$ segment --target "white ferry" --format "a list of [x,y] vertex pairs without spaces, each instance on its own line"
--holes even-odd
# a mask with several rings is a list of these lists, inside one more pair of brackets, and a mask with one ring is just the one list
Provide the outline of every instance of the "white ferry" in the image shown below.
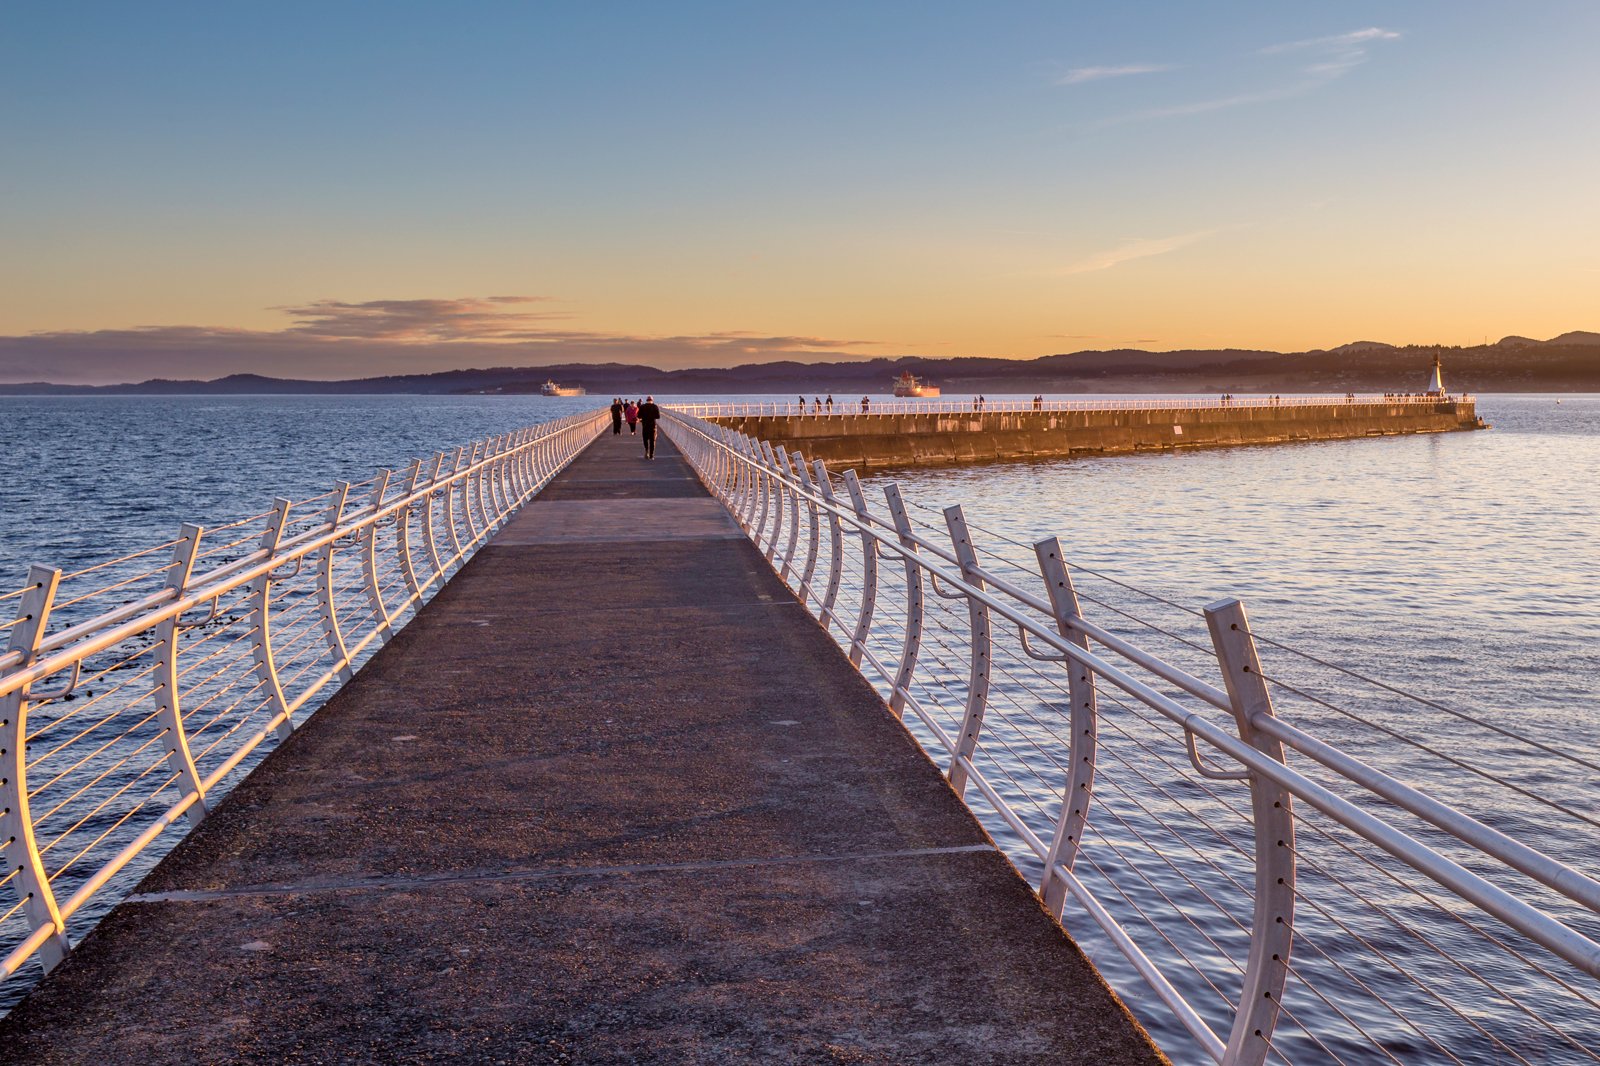
[[893,381],[892,392],[895,397],[917,397],[922,398],[941,396],[940,387],[922,382],[908,371],[904,371]]
[[560,385],[551,380],[547,380],[541,387],[541,394],[545,396],[572,397],[586,395],[586,389],[581,386],[566,386]]

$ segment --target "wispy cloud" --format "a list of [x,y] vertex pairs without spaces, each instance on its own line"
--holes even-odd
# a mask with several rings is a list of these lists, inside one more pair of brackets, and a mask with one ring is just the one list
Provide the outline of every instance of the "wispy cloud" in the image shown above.
[[1059,271],[1063,274],[1078,274],[1096,272],[1112,268],[1126,262],[1166,254],[1206,239],[1218,233],[1219,229],[1214,228],[1170,237],[1150,239],[1146,238],[1129,239],[1114,247],[1095,253]]
[[1371,27],[1349,33],[1274,44],[1261,49],[1261,54],[1273,54],[1304,49],[1331,50],[1342,50],[1361,47],[1371,42],[1397,40],[1402,36],[1399,32],[1377,27]]
[[1402,36],[1399,32],[1377,27],[1371,27],[1345,34],[1276,44],[1262,49],[1261,54],[1307,53],[1313,59],[1303,69],[1303,73],[1318,81],[1327,81],[1341,76],[1369,59],[1369,46],[1375,43],[1399,40]]
[[1149,64],[1128,64],[1126,65],[1085,67],[1072,69],[1057,79],[1058,85],[1073,85],[1106,79],[1169,71],[1175,68],[1169,65]]
[[547,302],[549,297],[501,296],[485,298],[382,300],[353,303],[331,300],[316,301],[308,305],[272,308],[290,315],[295,323],[284,332],[316,338],[384,340],[402,343],[507,339],[536,322],[570,318],[570,314],[559,312],[534,313],[507,309],[519,305]]
[[1102,128],[1134,122],[1195,115],[1298,97],[1323,87],[1369,60],[1371,46],[1401,39],[1401,32],[1377,27],[1370,27],[1348,33],[1279,43],[1259,49],[1256,54],[1264,56],[1297,55],[1303,58],[1293,80],[1264,88],[1148,109],[1103,120],[1095,125]]

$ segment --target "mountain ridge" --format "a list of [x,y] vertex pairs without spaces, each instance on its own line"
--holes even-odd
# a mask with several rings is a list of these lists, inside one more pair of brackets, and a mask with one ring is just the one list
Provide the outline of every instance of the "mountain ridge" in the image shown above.
[[1421,391],[1436,353],[1443,358],[1447,389],[1474,391],[1600,391],[1600,332],[1570,331],[1544,342],[1515,337],[1474,347],[1399,346],[1360,340],[1334,348],[1285,353],[1247,349],[1184,349],[1159,353],[1135,349],[1089,350],[1016,360],[993,357],[890,357],[834,363],[766,362],[731,367],[670,370],[620,363],[485,367],[326,381],[241,373],[208,380],[155,379],[107,385],[65,385],[48,382],[0,383],[0,395],[492,394],[523,395],[536,392],[546,378],[586,387],[591,394],[789,392],[883,393],[903,370],[941,386],[949,396],[969,392],[1058,392],[1259,391],[1274,392]]

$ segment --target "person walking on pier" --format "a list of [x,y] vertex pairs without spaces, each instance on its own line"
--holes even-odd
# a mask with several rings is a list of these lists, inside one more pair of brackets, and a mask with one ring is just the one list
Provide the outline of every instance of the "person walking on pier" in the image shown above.
[[831,415],[834,404],[834,400],[830,392],[825,401],[827,412]]
[[624,416],[628,424],[630,436],[636,432],[636,427],[639,415],[639,407],[633,402],[629,400],[624,409]]
[[623,404],[621,398],[614,398],[610,411],[614,435],[620,435],[624,411]]
[[653,460],[655,451],[657,428],[657,423],[660,417],[660,409],[654,401],[652,396],[646,396],[644,403],[637,409],[638,417],[643,427],[643,442],[646,458]]

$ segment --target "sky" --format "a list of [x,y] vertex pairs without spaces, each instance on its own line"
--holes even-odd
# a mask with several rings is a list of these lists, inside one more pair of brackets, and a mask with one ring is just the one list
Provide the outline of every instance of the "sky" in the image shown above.
[[1587,0],[1376,3],[744,2],[101,4],[64,2],[12,6],[0,43],[0,381],[105,382],[249,372],[327,379],[477,366],[616,361],[670,367],[911,355],[1028,357],[1087,349],[1243,348],[1297,351],[1362,340],[1445,345],[1600,328],[1600,5]]

